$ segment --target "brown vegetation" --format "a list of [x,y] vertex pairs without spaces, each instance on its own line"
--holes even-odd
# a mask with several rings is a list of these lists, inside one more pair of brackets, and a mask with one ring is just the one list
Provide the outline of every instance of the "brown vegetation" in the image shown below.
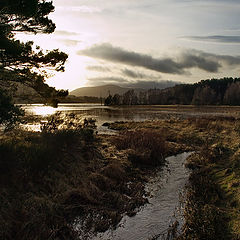
[[155,131],[146,129],[147,130],[141,130],[123,131],[119,133],[119,136],[115,137],[112,141],[116,146],[119,150],[123,150],[130,149],[128,156],[129,160],[133,163],[137,165],[154,166],[158,165],[163,162],[166,151],[165,140],[163,134]]
[[[143,173],[128,160],[128,152],[124,150],[120,151],[115,148],[108,139],[103,137],[95,138],[92,129],[83,128],[68,130],[57,130],[52,128],[41,133],[21,132],[9,133],[8,137],[3,138],[0,147],[1,174],[0,213],[0,239],[59,239],[75,239],[80,232],[81,236],[87,236],[89,232],[103,231],[118,224],[124,213],[132,216],[136,213],[136,209],[147,202],[144,186],[146,179]],[[80,227],[81,231],[74,231]]]
[[[188,159],[187,166],[193,170],[189,182],[184,198],[185,204],[185,223],[182,230],[182,235],[177,238],[180,239],[239,239],[240,235],[239,228],[239,221],[240,193],[239,189],[240,183],[240,159],[239,148],[240,144],[239,125],[239,120],[230,115],[226,117],[218,117],[214,116],[208,117],[201,117],[197,116],[183,119],[173,118],[167,120],[151,121],[147,121],[143,123],[122,123],[124,122],[110,124],[110,128],[134,130],[141,131],[146,129],[160,133],[164,136],[166,140],[165,145],[167,146],[166,150],[167,154],[185,150],[193,150],[196,152]],[[234,117],[235,112],[232,112]]]
[[239,121],[233,118],[201,117],[193,117],[184,119],[172,118],[165,120],[127,123],[121,122],[109,124],[109,127],[121,130],[119,136],[94,136],[93,130],[80,127],[67,130],[47,129],[42,133],[20,132],[3,137],[0,146],[0,180],[1,187],[0,200],[0,236],[4,239],[76,239],[78,234],[87,238],[87,234],[92,231],[104,231],[110,227],[116,227],[124,214],[131,216],[135,214],[137,208],[147,202],[147,196],[144,187],[144,183],[149,175],[154,173],[156,166],[163,163],[164,157],[185,151],[193,151],[197,152],[188,159],[188,167],[193,170],[185,197],[186,203],[185,216],[186,220],[181,239],[228,239],[239,239],[239,215],[240,155],[239,151],[240,141]]

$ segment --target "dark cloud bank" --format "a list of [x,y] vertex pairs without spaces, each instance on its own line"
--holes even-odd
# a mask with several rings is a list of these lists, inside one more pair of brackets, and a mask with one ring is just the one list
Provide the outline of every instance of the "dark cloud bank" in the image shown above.
[[[122,69],[121,73],[126,76],[134,79],[143,79],[156,78],[156,77],[147,75],[143,73],[135,71],[133,71],[129,69],[125,68],[126,69]],[[158,77],[159,79],[160,77],[160,76]]]
[[240,44],[240,36],[226,36],[218,35],[215,35],[211,36],[191,36],[183,37],[183,39],[191,40],[196,41],[201,41],[212,42],[225,43],[236,44]]
[[[236,57],[225,55],[217,55],[195,50],[187,50],[182,52],[180,56],[176,59],[172,58],[154,58],[150,55],[138,53],[132,51],[128,51],[119,47],[115,47],[110,44],[99,44],[78,52],[79,55],[84,55],[95,58],[110,61],[115,63],[119,63],[132,66],[136,66],[145,68],[151,70],[164,73],[177,74],[187,74],[187,69],[194,68],[198,68],[205,71],[209,72],[214,73],[218,72],[221,67],[225,65],[240,65],[240,57]],[[131,74],[130,72],[126,73],[124,74]]]
[[90,65],[92,66],[88,66],[87,69],[87,70],[99,72],[111,72],[110,68],[104,66],[98,65]]
[[181,84],[181,82],[170,81],[166,80],[162,80],[162,81],[143,81],[131,82],[133,83],[129,82],[127,84],[123,84],[120,86],[124,87],[133,88],[150,89],[154,89],[155,88],[160,89],[164,89],[169,87],[173,87],[173,86]]

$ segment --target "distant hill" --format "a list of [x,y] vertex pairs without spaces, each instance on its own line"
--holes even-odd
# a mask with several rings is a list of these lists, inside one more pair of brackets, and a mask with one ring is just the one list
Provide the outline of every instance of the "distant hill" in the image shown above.
[[[82,96],[101,97],[105,98],[109,95],[109,91],[111,95],[119,94],[121,95],[133,88],[126,88],[120,87],[116,85],[102,85],[104,86],[88,87],[84,87],[76,89],[70,92],[70,95],[74,95],[78,97]],[[137,88],[133,89],[137,92],[143,91],[143,89]]]

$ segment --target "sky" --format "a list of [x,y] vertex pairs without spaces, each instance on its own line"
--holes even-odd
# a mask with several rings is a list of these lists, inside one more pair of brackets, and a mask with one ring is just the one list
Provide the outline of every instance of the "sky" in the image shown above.
[[140,87],[151,88],[158,87],[161,82],[172,81],[179,83],[193,83],[205,79],[225,77],[240,77],[240,0],[205,0],[201,1],[195,0],[96,0],[53,0],[55,11],[49,15],[56,25],[56,29],[53,34],[45,35],[18,35],[21,40],[32,40],[44,49],[54,49],[58,48],[69,55],[65,72],[56,74],[45,82],[59,89],[67,89],[72,90],[80,87],[113,84],[125,87]]

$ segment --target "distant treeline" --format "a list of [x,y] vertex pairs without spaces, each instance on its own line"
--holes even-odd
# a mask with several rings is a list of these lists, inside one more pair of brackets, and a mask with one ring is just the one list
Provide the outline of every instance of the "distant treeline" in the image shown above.
[[105,105],[157,105],[155,104],[164,105],[180,104],[185,105],[193,104],[196,105],[240,105],[240,78],[223,78],[219,79],[213,79],[203,80],[197,83],[191,84],[183,84],[177,85],[173,87],[164,89],[152,89],[138,93],[133,90],[128,91],[122,95],[116,94],[113,96],[109,95],[105,100]]
[[77,97],[77,96],[70,95],[66,97],[61,99],[60,102],[63,103],[100,103],[104,101],[105,100],[97,97],[85,96],[81,96]]

